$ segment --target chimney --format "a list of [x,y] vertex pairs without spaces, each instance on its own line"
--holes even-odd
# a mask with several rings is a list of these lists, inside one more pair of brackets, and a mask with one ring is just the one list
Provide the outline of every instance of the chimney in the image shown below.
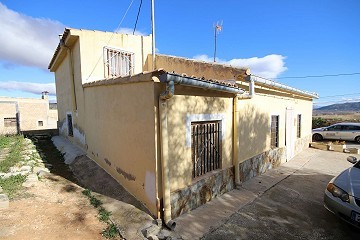
[[46,91],[43,91],[42,94],[42,99],[48,100],[48,93],[50,92]]

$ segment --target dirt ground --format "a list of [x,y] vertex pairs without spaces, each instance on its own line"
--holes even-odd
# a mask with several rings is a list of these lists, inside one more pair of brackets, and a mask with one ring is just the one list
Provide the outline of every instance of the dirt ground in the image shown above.
[[[38,152],[50,167],[48,174],[43,173],[36,184],[29,188],[25,188],[15,198],[10,200],[9,209],[0,209],[0,239],[105,239],[101,233],[108,225],[98,220],[98,210],[91,205],[88,198],[81,193],[85,189],[91,190],[93,196],[102,202],[102,207],[111,213],[111,222],[117,226],[117,239],[144,239],[143,230],[151,226],[157,227],[156,223],[144,205],[128,192],[108,174],[93,161],[84,155],[75,156],[69,165],[65,164],[64,155],[57,150],[50,138],[40,138],[32,140]],[[65,141],[59,148],[71,151],[72,144]]]
[[76,185],[59,176],[51,174],[48,178],[43,178],[34,186],[26,190],[16,199],[10,201],[10,207],[4,210],[0,210],[0,239],[103,239],[101,232],[107,225],[98,220],[97,215],[97,211],[94,207],[90,205],[89,200],[81,193],[82,189]]

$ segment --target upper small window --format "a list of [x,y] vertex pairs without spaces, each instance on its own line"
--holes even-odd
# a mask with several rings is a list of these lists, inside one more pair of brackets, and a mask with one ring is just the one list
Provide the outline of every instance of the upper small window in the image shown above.
[[38,121],[38,126],[43,126],[43,121]]
[[116,49],[106,47],[105,46],[104,51],[105,73],[106,77],[116,77],[123,76],[132,75],[134,71],[134,53],[124,51]]

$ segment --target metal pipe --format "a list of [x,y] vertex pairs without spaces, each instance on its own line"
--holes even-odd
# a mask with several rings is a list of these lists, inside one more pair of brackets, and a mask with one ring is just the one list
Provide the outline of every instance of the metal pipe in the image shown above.
[[151,16],[152,32],[152,69],[154,70],[156,69],[155,58],[155,28],[154,10],[154,0],[151,0]]
[[237,115],[237,101],[238,101],[237,97],[234,97],[233,100],[233,164],[235,169],[234,173],[235,171],[235,186],[239,186],[240,184],[240,177],[238,161],[239,142],[238,135],[238,129],[237,122],[238,124]]
[[171,98],[174,94],[175,89],[174,82],[175,81],[168,81],[166,87],[166,91],[160,94],[160,99],[165,100],[167,100]]
[[[243,94],[245,91],[242,89],[224,85],[219,83],[212,82],[201,80],[203,79],[197,79],[184,76],[180,76],[175,74],[168,73],[167,73],[160,75],[160,81],[168,84],[180,84],[180,85],[196,87],[205,89],[209,89],[224,92],[236,94]],[[170,89],[168,90],[174,91],[174,87],[167,86],[167,90]],[[170,93],[173,95],[174,93],[175,92]],[[164,94],[166,93],[165,91]]]
[[294,88],[274,81],[257,76],[252,75],[248,75],[246,78],[247,81],[253,81],[256,83],[275,88],[293,93],[302,95],[313,98],[318,99],[319,97],[319,95],[318,94],[305,91]]
[[172,230],[176,228],[176,224],[171,218],[171,199],[169,175],[169,170],[168,157],[169,159],[168,152],[168,137],[167,114],[167,104],[166,100],[162,100],[160,97],[159,102],[160,125],[161,143],[161,154],[162,176],[163,198],[164,222],[167,227]]

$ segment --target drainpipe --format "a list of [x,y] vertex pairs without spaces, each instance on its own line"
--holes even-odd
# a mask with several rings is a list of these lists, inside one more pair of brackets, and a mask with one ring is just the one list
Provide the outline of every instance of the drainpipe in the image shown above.
[[177,224],[171,219],[171,204],[170,195],[171,197],[170,188],[169,174],[168,155],[168,137],[167,114],[167,104],[166,100],[171,98],[172,95],[165,92],[160,95],[159,102],[160,125],[161,143],[161,154],[162,176],[163,197],[163,201],[164,223],[169,229],[174,230]]
[[160,78],[160,82],[163,82],[167,83],[167,89],[163,94],[165,99],[171,98],[174,93],[174,84],[179,84],[184,86],[188,86],[201,88],[204,89],[209,89],[224,92],[236,94],[244,94],[245,91],[242,89],[215,83],[216,82],[211,82],[200,79],[197,79],[184,76],[180,76],[175,74],[167,73],[160,75],[159,80]]
[[251,78],[251,75],[247,75],[245,79],[245,80],[249,82],[249,93],[245,93],[241,95],[238,96],[239,99],[252,99],[255,95],[255,85],[254,80],[255,79]]
[[237,107],[237,103],[238,99],[239,98],[235,97],[233,99],[233,163],[235,170],[235,186],[239,186],[240,184],[240,176],[238,162],[239,141],[238,136],[238,126]]

